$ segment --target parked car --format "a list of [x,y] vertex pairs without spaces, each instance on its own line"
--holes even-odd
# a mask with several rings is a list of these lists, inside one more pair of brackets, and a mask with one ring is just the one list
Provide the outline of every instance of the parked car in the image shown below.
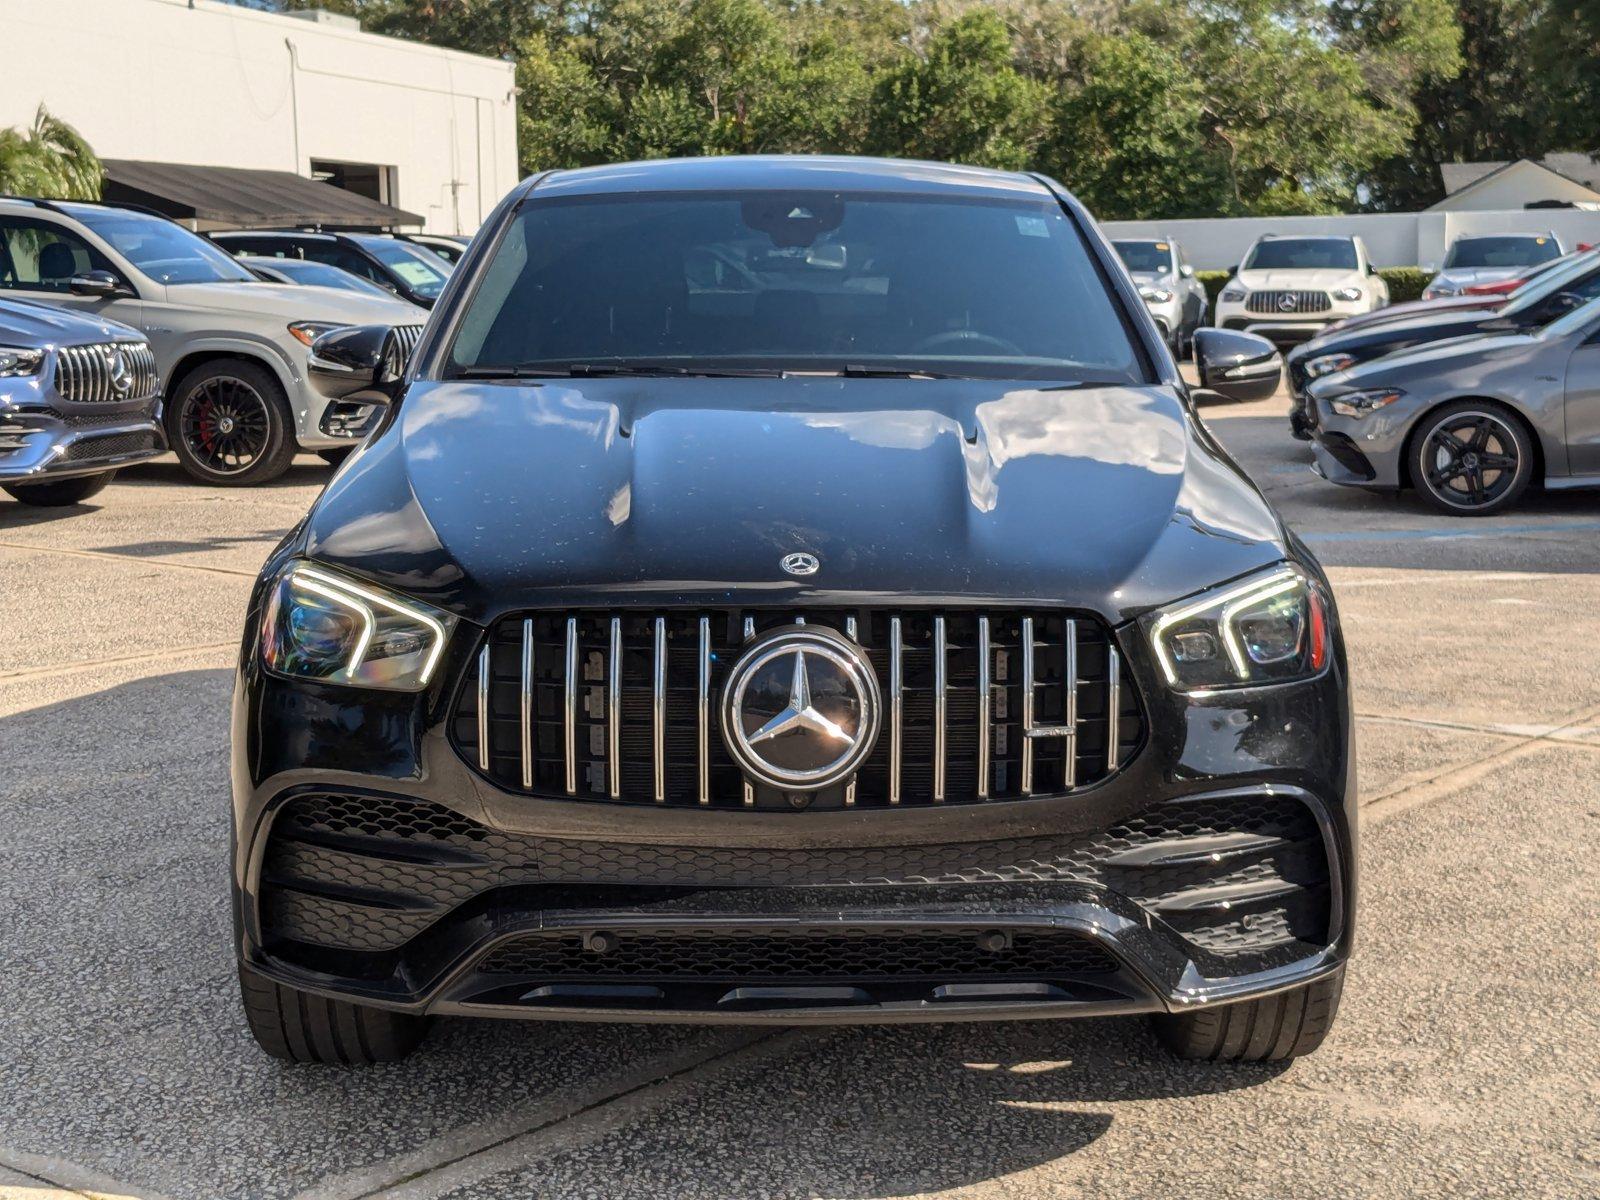
[[[157,412],[159,404],[155,358],[148,342],[134,328],[19,300],[0,299],[0,486],[15,499],[32,505],[61,506],[80,503],[106,488],[120,467],[159,456],[166,449]],[[4,262],[8,280],[27,270],[29,263],[12,256]]]
[[[1355,792],[1345,658],[1327,580],[1306,549],[1202,427],[1135,289],[1081,204],[1038,176],[888,160],[787,157],[687,159],[548,173],[522,183],[488,220],[486,256],[449,292],[403,377],[392,370],[387,329],[340,330],[317,340],[318,377],[334,398],[383,390],[390,414],[266,564],[249,603],[233,717],[236,939],[245,1012],[260,1046],[290,1060],[360,1062],[404,1056],[433,1015],[804,1024],[1153,1013],[1168,1045],[1189,1058],[1282,1059],[1313,1051],[1332,1024],[1352,929]],[[1195,344],[1202,383],[1244,400],[1275,389],[1280,358],[1265,340],[1203,328]]]
[[1191,348],[1194,332],[1205,324],[1209,305],[1206,289],[1197,279],[1181,245],[1172,239],[1126,239],[1113,242],[1113,246],[1132,276],[1141,295],[1176,358],[1184,358]]
[[1593,248],[1587,244],[1580,244],[1576,249],[1555,259],[1551,259],[1517,273],[1514,277],[1492,282],[1472,284],[1463,289],[1459,298],[1475,296],[1507,296],[1551,270],[1558,269],[1576,254],[1585,252]]
[[463,256],[471,240],[468,236],[419,233],[395,233],[394,237],[425,248],[440,257],[453,267]]
[[391,297],[392,293],[369,280],[320,262],[290,258],[275,258],[251,255],[238,255],[236,259],[263,281],[300,286],[328,287],[386,298]]
[[377,410],[373,404],[331,404],[306,381],[310,344],[321,331],[382,319],[405,327],[413,340],[427,315],[408,303],[320,287],[287,288],[263,283],[224,251],[166,218],[110,204],[0,198],[0,294],[27,299],[130,325],[146,335],[156,355],[167,439],[184,469],[194,478],[213,485],[256,485],[286,470],[298,446],[315,451],[353,445]]
[[1256,241],[1217,298],[1216,325],[1258,333],[1283,347],[1307,340],[1335,320],[1387,306],[1390,294],[1360,237],[1262,235]]
[[1454,515],[1487,516],[1513,507],[1533,482],[1548,488],[1600,487],[1600,299],[1594,299],[1542,327],[1438,342],[1337,372],[1311,383],[1309,414],[1317,471],[1330,481],[1351,486],[1386,489],[1413,488],[1434,507]]
[[211,233],[211,240],[233,254],[307,260],[330,265],[369,280],[402,299],[424,308],[432,308],[450,275],[450,266],[429,250],[387,236],[372,234],[296,231],[259,231]]
[[1554,233],[1528,234],[1460,235],[1452,242],[1442,269],[1424,289],[1423,299],[1432,299],[1460,294],[1468,287],[1516,279],[1525,274],[1528,268],[1560,258],[1564,252]]
[[1306,401],[1308,385],[1318,377],[1418,345],[1477,334],[1534,330],[1600,296],[1600,249],[1573,256],[1558,269],[1542,275],[1497,308],[1452,309],[1438,313],[1421,313],[1409,319],[1354,328],[1332,330],[1294,349],[1287,357],[1287,376],[1291,397],[1290,420],[1292,434],[1305,440],[1310,437]]

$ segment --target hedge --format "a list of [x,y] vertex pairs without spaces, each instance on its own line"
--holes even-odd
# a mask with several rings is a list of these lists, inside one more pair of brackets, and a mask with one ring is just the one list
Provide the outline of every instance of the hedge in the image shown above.
[[[1393,267],[1380,269],[1379,274],[1388,284],[1391,303],[1400,303],[1419,299],[1424,288],[1432,277],[1432,273],[1415,267]],[[1231,276],[1231,272],[1220,270],[1196,271],[1196,277],[1205,287],[1214,313],[1218,294]]]

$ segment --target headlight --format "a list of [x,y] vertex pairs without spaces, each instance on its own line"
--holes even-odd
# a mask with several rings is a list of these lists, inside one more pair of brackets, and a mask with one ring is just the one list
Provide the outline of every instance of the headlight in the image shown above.
[[1424,299],[1439,298],[1456,295],[1458,290],[1454,284],[1447,282],[1435,282],[1427,287],[1422,294]]
[[39,349],[6,347],[0,346],[0,377],[23,377],[37,374],[44,360],[45,352]]
[[1232,584],[1224,585],[1144,618],[1156,660],[1168,684],[1180,692],[1200,692],[1272,684],[1308,678],[1320,672],[1328,662],[1327,602],[1317,583],[1298,569],[1285,565]]
[[319,337],[326,333],[346,327],[345,323],[317,321],[304,321],[289,324],[288,330],[297,340],[308,347]]
[[1173,297],[1173,293],[1168,290],[1156,287],[1140,287],[1140,296],[1146,301],[1160,304],[1170,301]]
[[1220,301],[1231,303],[1236,303],[1244,301],[1248,294],[1245,289],[1238,287],[1227,287],[1222,292],[1220,296]]
[[1356,363],[1356,357],[1347,353],[1333,353],[1317,356],[1307,361],[1303,369],[1309,378],[1316,378],[1346,369]]
[[274,587],[263,618],[262,651],[266,667],[282,675],[333,684],[399,691],[419,691],[429,683],[457,618],[431,607],[365,583],[359,583],[299,561],[283,572]]
[[1337,289],[1332,292],[1333,299],[1340,302],[1355,302],[1363,298],[1362,288],[1353,286]]
[[1402,390],[1391,388],[1349,392],[1329,398],[1328,403],[1333,412],[1348,417],[1361,418],[1400,399],[1404,394]]

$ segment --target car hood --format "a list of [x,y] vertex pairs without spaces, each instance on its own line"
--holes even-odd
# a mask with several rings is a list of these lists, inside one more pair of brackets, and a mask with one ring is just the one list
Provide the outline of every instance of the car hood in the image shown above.
[[1498,282],[1517,277],[1532,269],[1529,265],[1513,267],[1475,268],[1457,268],[1441,271],[1429,286],[1436,286],[1442,283],[1448,283],[1458,288],[1481,284]]
[[315,286],[289,286],[257,282],[174,283],[167,286],[167,299],[169,303],[191,308],[256,315],[277,315],[289,320],[345,322],[349,324],[418,324],[427,322],[428,312],[403,300],[364,295],[346,290]]
[[1444,373],[1476,366],[1500,355],[1524,351],[1536,342],[1536,336],[1522,333],[1457,336],[1397,351],[1312,382],[1308,390],[1317,395],[1373,387],[1394,385],[1404,377],[1419,376],[1430,383]]
[[[821,602],[847,593],[854,601],[1026,600],[1090,609],[1116,620],[1283,558],[1282,526],[1256,490],[1191,420],[1176,393],[1153,387],[1027,387],[1012,382],[800,379],[610,380],[522,384],[426,381],[412,386],[391,423],[336,476],[309,516],[300,544],[304,553],[482,622],[522,607],[616,603],[622,596],[678,604]],[[801,549],[819,556],[822,568],[807,580],[784,575],[779,560]]]
[[1171,289],[1176,285],[1172,275],[1158,272],[1143,272],[1135,271],[1130,274],[1136,285],[1162,287]]
[[19,300],[0,300],[0,344],[28,348],[41,348],[58,345],[80,344],[116,340],[144,340],[144,335],[128,326],[96,316],[87,316],[70,310]]
[[1267,270],[1242,270],[1236,275],[1237,282],[1250,290],[1330,290],[1340,287],[1360,285],[1363,279],[1361,272],[1347,269],[1271,269]]
[[1408,318],[1327,331],[1290,352],[1291,361],[1302,361],[1326,352],[1368,350],[1388,346],[1400,346],[1457,338],[1481,332],[1485,324],[1495,322],[1497,314],[1491,310],[1468,308],[1431,313],[1420,312]]

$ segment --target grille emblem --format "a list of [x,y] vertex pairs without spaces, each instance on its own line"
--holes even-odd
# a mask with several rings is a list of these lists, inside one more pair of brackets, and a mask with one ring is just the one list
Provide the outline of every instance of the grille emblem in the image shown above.
[[809,576],[816,573],[820,566],[819,560],[816,556],[806,552],[795,552],[784,556],[781,562],[782,569],[787,573],[794,576]]
[[126,394],[132,389],[134,381],[133,371],[121,347],[112,346],[105,349],[105,361],[112,387],[120,395]]
[[1285,294],[1278,300],[1278,306],[1279,310],[1286,313],[1295,311],[1298,307],[1298,302],[1296,297],[1291,294]]
[[817,790],[838,782],[853,773],[872,748],[878,729],[881,703],[875,675],[861,653],[849,642],[825,630],[797,627],[773,634],[751,646],[732,668],[723,692],[722,723],[724,740],[735,759],[751,777],[784,790]]

